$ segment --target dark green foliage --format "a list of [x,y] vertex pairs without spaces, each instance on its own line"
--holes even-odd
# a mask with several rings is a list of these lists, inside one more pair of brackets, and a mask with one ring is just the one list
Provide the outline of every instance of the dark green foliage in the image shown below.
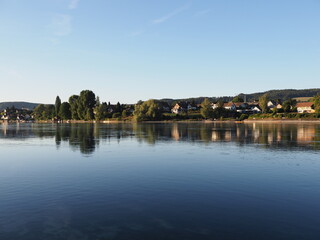
[[216,119],[227,118],[233,116],[233,113],[229,110],[226,109],[222,107],[217,107],[219,108],[215,108],[213,114],[214,118]]
[[98,121],[103,120],[108,117],[108,107],[107,102],[106,104],[105,102],[101,104],[96,106],[95,111],[95,119]]
[[59,114],[60,118],[63,120],[67,120],[71,119],[71,117],[70,104],[67,102],[63,102],[60,107]]
[[289,100],[284,101],[282,105],[283,107],[284,112],[289,112],[293,111],[297,103],[297,101],[292,99],[287,99]]
[[246,114],[241,114],[240,118],[238,119],[241,121],[242,121],[248,118],[249,116]]
[[69,101],[71,114],[71,118],[75,120],[79,120],[80,119],[78,113],[78,106],[79,106],[78,102],[79,96],[77,95],[72,95],[71,97],[70,95]]
[[113,118],[117,119],[121,117],[121,113],[117,112],[113,114],[112,113],[112,118]]
[[58,117],[59,117],[59,113],[61,104],[61,100],[59,96],[57,96],[55,102],[55,116]]
[[117,112],[121,113],[122,111],[122,107],[120,103],[118,101],[115,108],[115,112]]
[[56,116],[55,107],[54,105],[48,105],[40,104],[34,109],[33,114],[33,115],[36,120],[50,120],[54,118]]
[[95,95],[92,91],[88,90],[84,90],[82,91],[81,92],[78,101],[78,110],[77,108],[78,117],[82,120],[92,120],[94,119],[93,108],[95,107],[96,101]]
[[320,93],[316,95],[313,99],[314,104],[314,108],[316,112],[316,113],[320,114]]
[[[278,99],[283,101],[291,98],[302,97],[313,97],[318,94],[320,94],[320,89],[318,88],[316,89],[308,89],[298,90],[292,89],[276,90],[272,90],[264,92],[253,93],[249,94],[244,94],[242,93],[238,95],[239,98],[246,99],[247,102],[251,102],[255,100],[258,100],[262,95],[267,94],[270,99],[278,100]],[[162,99],[160,100],[166,102],[170,105],[173,105],[173,103],[180,102],[193,102],[193,101],[197,104],[201,104],[204,100],[204,99],[208,97],[200,97],[196,98],[176,99]],[[229,102],[231,101],[235,98],[231,96],[225,96],[221,97],[210,97],[207,99],[211,102],[219,102],[217,101]]]

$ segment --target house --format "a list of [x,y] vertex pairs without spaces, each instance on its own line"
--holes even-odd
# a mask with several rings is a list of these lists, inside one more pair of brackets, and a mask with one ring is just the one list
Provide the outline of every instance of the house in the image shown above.
[[277,110],[278,109],[282,109],[283,106],[279,103],[276,105]]
[[260,107],[258,102],[251,102],[253,103],[248,103],[246,108],[245,111],[246,113],[251,114],[261,113],[262,111]]
[[271,109],[272,109],[277,106],[277,103],[275,101],[271,100],[269,102],[268,100],[267,107]]
[[186,112],[188,109],[188,104],[185,102],[179,102],[178,104],[177,102],[171,110],[172,113],[178,114],[182,112]]
[[261,113],[262,111],[260,107],[258,106],[260,105],[254,105],[256,106],[252,106],[250,110],[253,112],[251,113]]
[[298,113],[313,113],[316,111],[312,108],[313,106],[313,102],[300,102],[302,103],[297,103],[297,105],[296,105]]
[[224,103],[223,107],[228,110],[232,111],[236,111],[237,109],[236,105],[232,102],[227,102],[229,103]]
[[244,113],[247,108],[248,104],[243,102],[235,102],[234,104],[236,107],[236,111],[242,113]]
[[215,109],[219,107],[219,104],[217,103],[211,103],[212,108]]

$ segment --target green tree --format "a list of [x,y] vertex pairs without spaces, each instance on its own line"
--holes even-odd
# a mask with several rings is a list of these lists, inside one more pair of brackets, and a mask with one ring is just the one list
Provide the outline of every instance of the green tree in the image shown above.
[[123,110],[122,113],[122,117],[125,118],[128,116],[128,111],[127,110]]
[[141,104],[136,104],[135,108],[134,115],[135,120],[139,121],[148,120],[160,120],[162,117],[162,112],[160,107],[156,100],[151,100],[153,99],[146,101]]
[[107,102],[106,104],[105,102],[101,104],[96,106],[95,109],[95,119],[98,121],[102,120],[106,118],[108,113],[108,107]]
[[55,102],[55,113],[56,117],[59,117],[59,113],[61,104],[61,100],[59,96],[57,96]]
[[233,103],[240,102],[244,102],[243,98],[239,97],[241,96],[237,96],[233,98],[232,101]]
[[40,104],[34,109],[32,114],[36,120],[50,120],[54,118],[56,116],[55,111],[55,106],[53,105],[48,105]]
[[115,112],[117,112],[121,113],[122,112],[122,108],[120,102],[117,102],[115,109]]
[[71,115],[70,104],[67,102],[63,102],[60,107],[59,115],[61,119],[66,120],[67,120],[71,119]]
[[85,90],[81,91],[78,101],[78,106],[77,110],[78,116],[81,120],[93,120],[94,115],[93,112],[93,108],[95,107],[96,101],[95,95],[92,91],[88,90]]
[[269,99],[267,94],[265,94],[263,95],[259,98],[259,105],[262,110],[263,113],[267,113],[268,111],[268,104],[267,106]]
[[79,96],[77,95],[73,95],[69,97],[69,101],[71,114],[71,118],[75,120],[79,120],[80,119],[78,115],[78,110],[79,102],[78,104],[79,98]]
[[200,112],[203,118],[208,119],[208,118],[212,118],[213,116],[213,109],[211,105],[211,103],[206,97],[202,103],[201,102],[201,107]]
[[284,112],[291,112],[294,108],[296,105],[297,101],[293,99],[289,99],[285,101],[285,103],[284,101],[282,105]]
[[314,108],[316,112],[316,113],[320,113],[320,94],[317,94],[313,99],[314,104]]

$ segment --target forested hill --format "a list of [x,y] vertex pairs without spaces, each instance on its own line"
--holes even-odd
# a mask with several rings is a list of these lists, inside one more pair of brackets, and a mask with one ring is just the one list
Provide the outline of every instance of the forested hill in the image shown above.
[[26,109],[30,109],[31,110],[35,108],[35,107],[39,105],[38,103],[22,102],[0,102],[0,110],[3,110],[7,108],[11,108],[13,106],[17,109],[22,109],[22,108]]
[[[269,98],[269,99],[276,100],[280,99],[282,100],[286,100],[291,98],[304,97],[312,97],[318,94],[320,94],[320,88],[316,88],[314,89],[305,89],[299,90],[295,89],[273,90],[262,92],[246,94],[239,94],[240,97],[244,99],[248,102],[256,100],[258,100],[260,96],[265,95],[263,94],[268,94]],[[193,102],[197,104],[200,104],[207,97],[197,97],[197,98],[175,99],[161,99],[161,101],[164,101],[170,103],[168,104],[172,104],[175,102],[184,101]],[[225,96],[221,97],[208,97],[208,98],[211,102],[215,102],[221,100],[225,102],[231,101],[234,97],[235,96]]]
[[275,100],[279,99],[284,100],[291,99],[289,98],[306,97],[313,97],[318,94],[320,93],[320,88],[316,88],[314,89],[304,89],[300,90],[292,89],[276,90],[272,90],[264,92],[248,94],[240,94],[241,97],[244,97],[244,95],[246,96],[247,100],[252,100],[257,99],[264,94],[268,94],[269,98]]

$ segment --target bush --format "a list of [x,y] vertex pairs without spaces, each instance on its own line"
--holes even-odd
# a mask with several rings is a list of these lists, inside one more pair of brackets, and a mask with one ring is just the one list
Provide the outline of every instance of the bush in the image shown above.
[[239,119],[240,121],[244,121],[242,120],[248,119],[249,116],[246,114],[241,114],[240,118]]
[[121,116],[121,115],[118,111],[116,114],[115,112],[112,116],[112,118],[120,118]]

